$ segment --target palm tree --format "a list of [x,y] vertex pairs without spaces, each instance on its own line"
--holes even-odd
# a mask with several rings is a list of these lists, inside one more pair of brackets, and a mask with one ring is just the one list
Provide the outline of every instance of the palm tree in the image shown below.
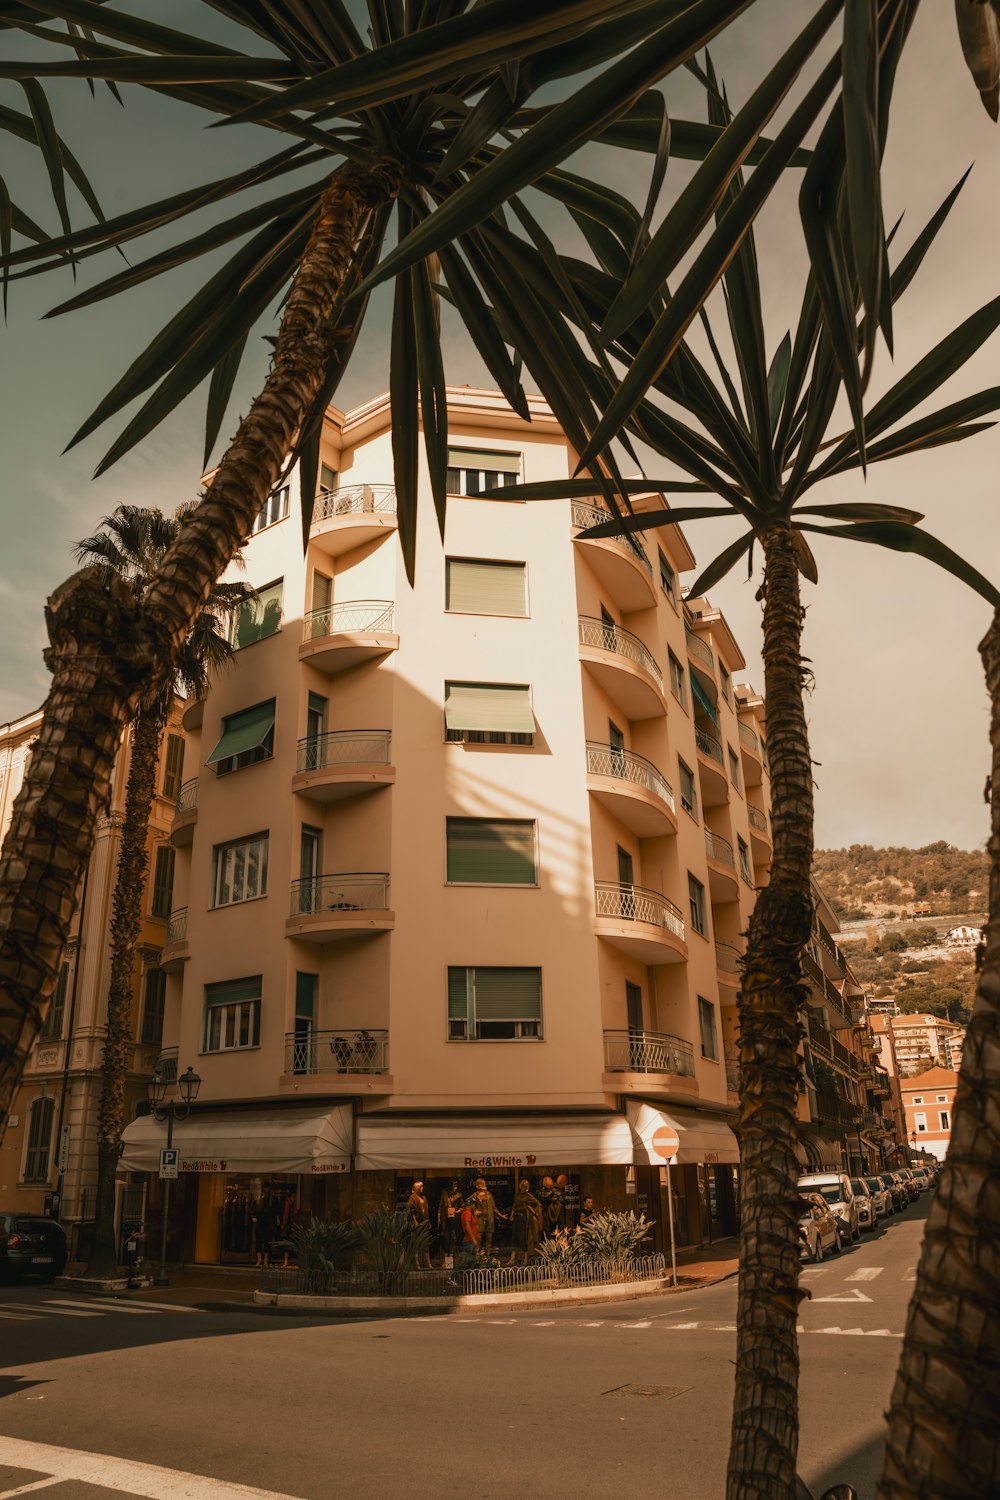
[[[115,1232],[115,1182],[121,1137],[126,1123],[126,1088],[136,954],[148,863],[148,826],[164,732],[177,688],[187,695],[202,696],[211,675],[232,658],[232,645],[219,627],[228,621],[229,612],[252,593],[243,583],[217,584],[197,618],[180,654],[176,681],[142,699],[132,722],[126,797],[111,915],[111,963],[97,1124],[98,1173],[94,1240],[87,1273],[95,1278],[113,1274],[119,1263]],[[139,597],[194,508],[187,504],[168,517],[157,509],[123,504],[102,521],[100,531],[78,543],[76,559],[90,566],[109,584],[114,578]]]
[[[46,606],[52,686],[30,770],[0,859],[0,1123],[56,979],[73,899],[122,728],[150,682],[168,683],[194,620],[288,463],[300,463],[304,496],[315,491],[322,416],[351,357],[375,281],[395,282],[391,343],[392,427],[400,538],[408,569],[414,559],[419,431],[422,425],[437,519],[443,525],[447,460],[446,406],[436,298],[438,274],[495,382],[516,410],[528,414],[519,376],[522,357],[571,441],[581,449],[596,420],[578,356],[567,360],[534,336],[519,275],[499,246],[510,213],[531,221],[521,195],[529,185],[554,198],[587,226],[618,209],[620,196],[561,168],[561,161],[591,139],[652,153],[658,183],[670,154],[699,158],[720,142],[720,130],[670,121],[656,85],[750,5],[752,0],[695,0],[680,9],[649,0],[497,0],[368,0],[369,30],[363,36],[343,0],[318,8],[290,0],[210,0],[212,20],[222,11],[234,41],[224,46],[110,9],[97,0],[32,0],[5,13],[16,25],[26,11],[72,24],[73,34],[31,23],[32,37],[57,49],[43,62],[0,61],[0,78],[88,77],[152,87],[230,125],[250,122],[280,132],[282,150],[244,171],[181,193],[92,229],[3,257],[12,278],[63,265],[179,222],[200,207],[225,208],[221,222],[112,276],[62,305],[61,311],[98,301],[239,239],[240,247],[151,342],[76,435],[78,440],[153,387],[99,467],[107,468],[209,376],[205,458],[214,447],[250,330],[280,298],[282,311],[268,376],[182,530],[140,598],[83,570],[56,590]],[[687,226],[695,235],[711,216],[719,187],[763,150],[761,132],[845,1],[823,0],[821,25],[811,18],[783,76],[696,175],[707,187]],[[770,165],[754,177],[754,194],[792,161],[811,117],[798,111]],[[532,104],[539,89],[569,82],[572,92],[558,104]],[[294,186],[260,203],[259,189],[293,173]],[[72,764],[88,767],[87,795],[81,799]],[[840,61],[824,74],[826,99],[839,81]],[[649,240],[648,221],[637,223],[636,252]],[[246,190],[255,197],[236,213],[229,200]],[[398,244],[384,250],[394,217]],[[505,308],[498,328],[490,304]],[[615,495],[596,465],[597,483]]]

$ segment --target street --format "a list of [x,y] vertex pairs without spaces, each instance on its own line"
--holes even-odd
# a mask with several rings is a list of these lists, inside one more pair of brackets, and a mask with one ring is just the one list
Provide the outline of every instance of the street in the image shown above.
[[[713,1500],[723,1492],[731,1392],[736,1284],[731,1280],[710,1287],[600,1307],[392,1319],[327,1320],[241,1311],[211,1311],[137,1299],[92,1298],[28,1284],[0,1287],[0,1499],[29,1492],[60,1500],[94,1500],[112,1494],[168,1500],[223,1500],[250,1495],[320,1500],[365,1488],[423,1500],[452,1490],[482,1500],[563,1492],[588,1500],[624,1492],[638,1499]],[[925,1196],[849,1251],[802,1272],[811,1297],[801,1308],[801,1473],[816,1493],[837,1480],[855,1483],[862,1500],[873,1496],[885,1408],[895,1369],[928,1201]]]

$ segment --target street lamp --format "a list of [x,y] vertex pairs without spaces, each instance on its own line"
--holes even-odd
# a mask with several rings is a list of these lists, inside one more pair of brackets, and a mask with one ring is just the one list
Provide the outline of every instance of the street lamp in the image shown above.
[[916,1155],[917,1149],[917,1139],[918,1139],[916,1130],[914,1129],[911,1133],[910,1137],[914,1156]]
[[[166,1098],[169,1081],[158,1066],[148,1084],[148,1093],[152,1116],[158,1123],[167,1122],[166,1150],[172,1149],[173,1127],[175,1118],[183,1120],[188,1115],[200,1089],[201,1080],[190,1065],[176,1082],[181,1104],[172,1098]],[[155,1286],[170,1286],[166,1272],[167,1236],[171,1178],[163,1178],[161,1250],[159,1274],[152,1279]]]

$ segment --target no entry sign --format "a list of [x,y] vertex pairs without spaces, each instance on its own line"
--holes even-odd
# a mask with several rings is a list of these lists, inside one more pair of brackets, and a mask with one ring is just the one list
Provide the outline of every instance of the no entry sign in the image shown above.
[[657,1128],[653,1135],[650,1144],[654,1153],[666,1161],[671,1161],[676,1155],[680,1144],[679,1137],[674,1129],[664,1126]]

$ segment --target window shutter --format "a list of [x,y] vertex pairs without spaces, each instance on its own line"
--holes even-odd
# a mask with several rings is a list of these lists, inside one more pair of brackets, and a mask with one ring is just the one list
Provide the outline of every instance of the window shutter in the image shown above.
[[54,1113],[54,1101],[46,1096],[36,1099],[31,1109],[23,1180],[31,1182],[44,1182],[48,1176],[50,1147]]
[[521,733],[535,733],[535,722],[530,700],[530,689],[526,686],[446,682],[445,695],[445,709],[446,723],[448,730],[464,730]]
[[212,1007],[243,1002],[261,998],[262,986],[262,976],[253,976],[248,978],[209,985],[205,985],[205,1002],[207,1007]]
[[526,616],[525,564],[516,562],[484,562],[462,559],[447,559],[446,609],[456,612],[517,616]]
[[175,801],[181,787],[184,751],[184,740],[182,736],[168,735],[167,740],[163,779],[163,795]]
[[166,973],[161,969],[153,967],[146,971],[141,1037],[142,1045],[159,1045],[162,1040],[165,1001]]
[[477,968],[474,972],[475,997],[474,998],[476,1022],[541,1020],[540,972],[538,968]]
[[171,846],[161,845],[156,851],[151,909],[152,914],[158,916],[168,916],[171,910],[175,855],[175,851]]
[[311,973],[296,972],[295,1002],[295,1016],[296,1020],[302,1019],[315,1020],[316,1000],[316,993],[318,985],[318,976]]
[[459,883],[533,884],[536,878],[534,825],[533,821],[447,818],[447,880]]
[[273,699],[240,713],[223,718],[223,735],[206,763],[211,765],[260,747],[274,726],[275,718],[275,700]]
[[468,996],[468,971],[463,967],[450,967],[448,971],[448,1020],[467,1022],[469,1009]]
[[521,465],[520,453],[494,452],[483,450],[471,450],[448,449],[448,468],[496,471],[508,477],[519,476]]

